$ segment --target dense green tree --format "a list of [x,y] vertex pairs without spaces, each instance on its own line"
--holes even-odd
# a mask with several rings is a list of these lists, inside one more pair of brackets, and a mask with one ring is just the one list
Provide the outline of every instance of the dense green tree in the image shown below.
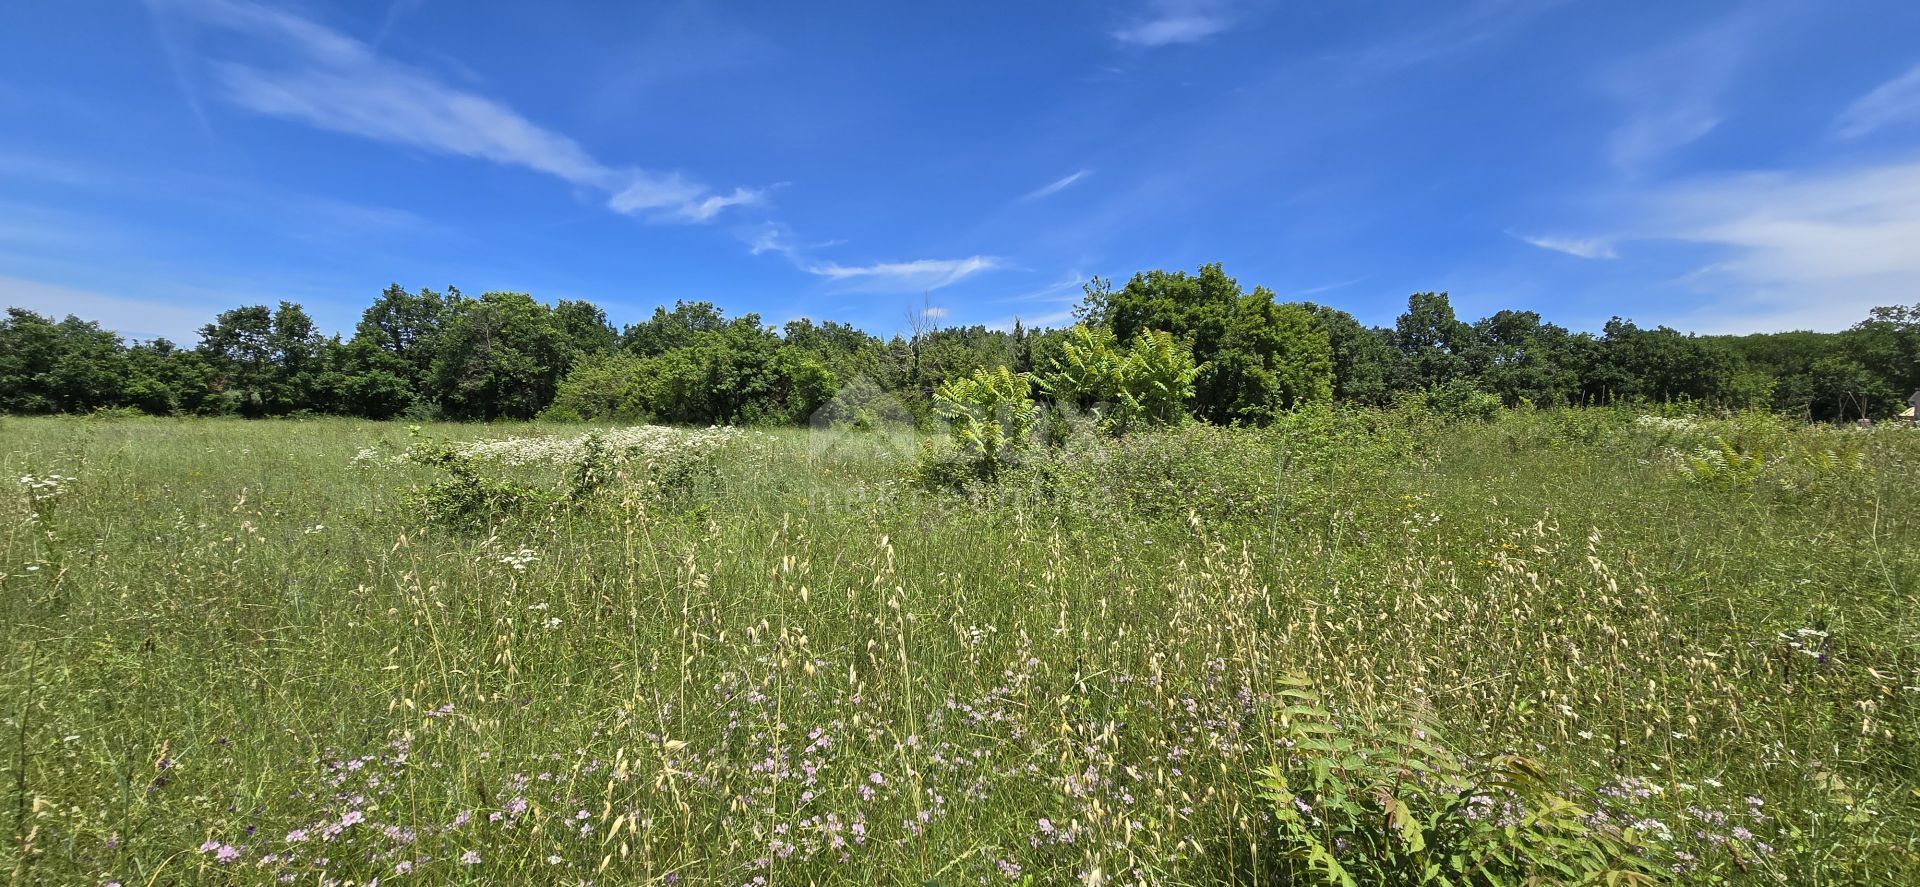
[[[1082,329],[935,327],[931,310],[911,315],[911,333],[885,342],[847,324],[798,319],[774,331],[753,314],[730,320],[709,301],[681,301],[616,334],[603,309],[585,301],[539,302],[522,293],[489,293],[481,298],[388,286],[363,313],[351,340],[325,336],[297,303],[246,306],[223,312],[201,330],[198,346],[184,350],[163,339],[133,343],[74,316],[59,321],[14,307],[0,321],[0,412],[45,413],[131,408],[147,412],[271,416],[305,411],[382,418],[416,415],[469,419],[527,418],[553,405],[549,415],[700,423],[804,421],[843,384],[883,393],[924,421],[935,415],[934,393],[950,382],[1000,370],[1030,374],[1057,403],[1122,406],[1144,395],[1130,385],[1146,374],[1176,393],[1192,383],[1192,412],[1214,423],[1263,422],[1301,403],[1327,398],[1381,406],[1410,391],[1431,402],[1480,401],[1483,391],[1510,405],[1685,401],[1730,408],[1767,407],[1827,420],[1887,417],[1920,385],[1920,305],[1881,307],[1846,332],[1697,336],[1614,318],[1597,335],[1558,327],[1531,311],[1503,310],[1471,324],[1459,320],[1446,293],[1415,293],[1392,329],[1371,328],[1332,306],[1279,303],[1266,288],[1244,289],[1216,263],[1192,273],[1155,270],[1136,274],[1121,288],[1094,277],[1075,313],[1086,323]],[[1162,395],[1149,410],[1156,420],[1189,411],[1184,398]],[[1149,353],[1168,359],[1150,372],[1135,364]]]
[[1897,393],[1901,402],[1909,395],[1920,390],[1920,303],[1910,306],[1893,306],[1873,308],[1868,318],[1838,337],[1845,351],[1861,364],[1864,369],[1887,388]]
[[1859,361],[1844,355],[1818,358],[1806,372],[1789,380],[1789,400],[1810,419],[1824,421],[1843,421],[1886,416],[1902,408],[1900,395],[1888,380],[1875,374]]
[[1333,395],[1340,401],[1371,405],[1385,405],[1390,400],[1395,380],[1403,374],[1397,365],[1402,355],[1393,345],[1388,331],[1364,326],[1348,312],[1327,306],[1305,303],[1320,327],[1327,332],[1333,363]]
[[810,356],[844,382],[857,378],[877,379],[881,372],[885,353],[885,344],[880,340],[850,325],[832,321],[816,323],[804,317],[785,323],[781,334],[786,344]]
[[880,380],[883,386],[896,391],[909,406],[925,418],[933,414],[933,396],[936,390],[950,381],[971,377],[980,370],[1011,366],[1014,354],[1009,333],[979,325],[917,330],[907,337],[896,337],[889,341],[881,357]]
[[531,419],[550,403],[571,353],[566,337],[554,318],[552,309],[524,293],[491,292],[456,305],[440,336],[440,343],[432,368],[431,387],[445,412],[456,419]]
[[424,288],[417,294],[409,294],[397,284],[391,284],[366,310],[356,328],[354,340],[366,342],[399,359],[399,375],[418,392],[424,390],[439,348],[439,336],[450,314],[466,301],[457,288],[450,288],[446,295]]
[[620,334],[608,323],[606,311],[590,302],[581,300],[561,300],[553,307],[554,319],[572,354],[572,359],[602,355],[615,350],[620,344]]
[[1400,352],[1398,387],[1419,390],[1434,388],[1465,374],[1467,366],[1463,353],[1472,340],[1472,327],[1457,319],[1448,293],[1425,292],[1409,296],[1408,310],[1397,318],[1390,340]]
[[1240,422],[1264,424],[1278,413],[1305,403],[1330,399],[1333,391],[1333,363],[1330,340],[1309,309],[1297,303],[1275,304],[1270,291],[1258,289],[1242,298],[1236,311],[1230,317],[1225,337],[1209,358],[1197,384],[1197,403],[1203,417],[1217,424]]
[[1577,400],[1580,389],[1580,361],[1572,335],[1566,329],[1543,321],[1537,312],[1504,310],[1474,323],[1462,354],[1466,372],[1484,390],[1497,395],[1508,407],[1524,402],[1545,406],[1568,403]]
[[95,323],[70,316],[58,322],[25,309],[10,308],[5,319],[0,321],[0,411],[28,413],[81,412],[122,405],[128,369],[120,337]]
[[1098,278],[1089,284],[1078,314],[1089,323],[1107,326],[1120,341],[1130,341],[1146,330],[1161,330],[1192,343],[1194,358],[1206,365],[1196,384],[1196,406],[1202,416],[1216,423],[1268,421],[1276,412],[1304,402],[1328,398],[1332,395],[1333,363],[1330,339],[1310,308],[1297,304],[1277,305],[1272,292],[1260,287],[1248,293],[1216,263],[1203,266],[1196,275],[1158,270],[1139,274],[1117,291]]
[[222,312],[214,322],[203,327],[198,352],[210,370],[217,411],[252,417],[281,415],[312,407],[316,402],[319,352],[323,342],[313,321],[298,304],[282,301],[276,309],[264,305],[246,306]]
[[[696,330],[678,324],[664,311],[655,317],[666,320],[654,331],[671,330],[680,344],[658,354],[621,353],[587,358],[561,382],[552,406],[544,415],[556,419],[621,419],[686,424],[770,424],[803,422],[834,395],[837,379],[812,351],[783,340],[751,313],[727,322],[715,312],[716,324],[703,319]],[[706,309],[696,309],[704,319]]]
[[1210,360],[1220,349],[1236,311],[1240,309],[1244,293],[1236,280],[1226,275],[1219,262],[1202,266],[1196,274],[1155,270],[1135,275],[1123,288],[1114,291],[1107,281],[1097,278],[1088,284],[1078,314],[1089,323],[1109,328],[1120,341],[1129,341],[1145,330],[1162,330],[1191,341],[1197,359]]
[[648,321],[626,327],[621,336],[622,345],[627,352],[639,356],[653,356],[691,344],[698,334],[718,331],[727,324],[722,312],[709,302],[703,301],[690,302],[677,301],[672,312],[659,306]]
[[410,380],[411,365],[401,357],[376,346],[372,341],[358,337],[346,343],[335,337],[327,342],[323,352],[326,366],[322,386],[335,412],[375,419],[390,419],[419,407],[419,386]]
[[1734,389],[1734,379],[1741,368],[1736,354],[1722,343],[1683,334],[1665,326],[1644,330],[1632,322],[1616,317],[1607,323],[1589,359],[1583,389],[1588,400],[1600,402],[1622,399],[1658,402],[1685,400],[1712,403],[1724,402]]

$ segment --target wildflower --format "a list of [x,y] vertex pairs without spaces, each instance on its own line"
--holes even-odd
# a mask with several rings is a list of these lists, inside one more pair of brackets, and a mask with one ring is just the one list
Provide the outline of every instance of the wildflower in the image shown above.
[[306,841],[310,835],[306,829],[297,828],[292,830],[286,835],[285,840],[288,843],[300,843]]
[[215,852],[216,861],[221,864],[228,864],[238,859],[241,854],[239,850],[231,845],[221,844]]
[[470,866],[480,863],[481,858],[477,851],[470,850],[465,852],[460,856],[459,861],[462,865],[466,865]]

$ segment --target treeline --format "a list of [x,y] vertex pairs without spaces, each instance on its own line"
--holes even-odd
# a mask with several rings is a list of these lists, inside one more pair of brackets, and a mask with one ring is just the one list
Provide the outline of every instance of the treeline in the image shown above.
[[[299,304],[248,306],[222,312],[189,348],[163,339],[129,342],[93,321],[51,318],[14,307],[0,323],[0,412],[34,414],[129,410],[158,415],[279,416],[305,414],[481,420],[551,418],[687,423],[772,424],[803,422],[848,384],[889,393],[916,415],[932,415],[934,393],[947,382],[999,367],[1051,379],[1073,370],[1075,331],[916,326],[911,334],[882,339],[845,324],[801,319],[772,328],[754,313],[730,318],[709,302],[682,302],[617,330],[598,305],[565,299],[551,306],[522,293],[409,292],[394,284],[373,300],[350,337],[323,334]],[[1368,327],[1340,309],[1308,302],[1282,302],[1267,288],[1244,289],[1215,263],[1196,273],[1150,271],[1118,288],[1095,278],[1077,312],[1083,326],[1122,344],[1162,331],[1194,361],[1192,414],[1214,423],[1257,423],[1303,402],[1331,399],[1379,405],[1412,395],[1541,405],[1681,401],[1732,407],[1766,407],[1826,421],[1891,415],[1920,384],[1920,306],[1879,308],[1847,332],[1697,336],[1614,318],[1599,334],[1569,331],[1530,311],[1505,310],[1471,323],[1458,319],[1446,293],[1416,293],[1392,328]]]

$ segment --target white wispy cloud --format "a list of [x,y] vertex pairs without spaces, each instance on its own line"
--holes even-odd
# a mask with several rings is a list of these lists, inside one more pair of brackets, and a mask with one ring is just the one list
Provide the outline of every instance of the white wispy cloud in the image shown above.
[[1920,63],[1903,74],[1883,84],[1851,103],[1835,120],[1834,131],[1837,136],[1844,139],[1857,138],[1888,126],[1906,123],[1920,122]]
[[1722,121],[1720,98],[1751,51],[1761,24],[1757,14],[1743,11],[1675,42],[1623,60],[1602,78],[1601,89],[1629,110],[1627,117],[1606,140],[1608,158],[1615,168],[1629,175],[1638,175],[1663,157],[1698,141],[1716,129]]
[[1302,297],[1315,295],[1347,287],[1367,280],[1372,275],[1362,275],[1362,276],[1313,287],[1307,289],[1288,291],[1289,295],[1293,297]]
[[1153,0],[1147,12],[1128,25],[1112,31],[1112,36],[1121,43],[1146,47],[1156,47],[1174,44],[1198,42],[1228,29],[1233,22],[1223,3],[1213,0]]
[[1638,172],[1657,158],[1697,141],[1717,128],[1722,118],[1706,107],[1690,105],[1671,109],[1636,113],[1612,133],[1608,141],[1609,157],[1615,167],[1628,172]]
[[908,292],[929,291],[952,285],[977,274],[1002,267],[1001,261],[994,257],[977,255],[962,259],[930,259],[852,266],[830,263],[803,266],[807,272],[863,290],[877,292]]
[[791,259],[798,260],[800,247],[793,242],[792,232],[786,225],[770,221],[759,225],[746,228],[738,232],[741,239],[748,244],[749,252],[756,256],[771,252],[781,253]]
[[541,127],[501,102],[446,84],[423,71],[381,56],[366,44],[337,31],[279,9],[228,0],[148,0],[160,12],[271,43],[280,51],[271,65],[225,61],[213,62],[209,69],[229,102],[252,112],[292,120],[323,129],[414,148],[525,168],[606,193],[610,209],[660,222],[705,222],[729,207],[759,203],[765,194],[744,187],[723,195],[681,174],[605,164],[568,136]]
[[1055,304],[1078,301],[1083,293],[1083,289],[1090,276],[1076,269],[1066,272],[1062,277],[1039,288],[987,300],[995,304],[1027,303]]
[[1055,194],[1081,181],[1091,174],[1091,170],[1081,169],[1030,192],[1022,196],[1021,201],[1034,201]]
[[682,206],[679,211],[687,218],[694,221],[708,221],[729,207],[761,205],[764,201],[764,191],[741,188],[736,188],[731,194],[723,195],[716,194]]
[[1549,235],[1533,236],[1509,232],[1510,235],[1536,247],[1586,259],[1610,259],[1617,258],[1612,242],[1602,238],[1586,238],[1553,236]]
[[921,310],[921,315],[930,320],[940,320],[945,318],[950,314],[949,309],[943,306],[929,306]]
[[1844,169],[1756,173],[1698,181],[1664,188],[1652,195],[1649,235],[1709,246],[1719,254],[1684,282],[1713,299],[1691,326],[1704,331],[1745,331],[1802,328],[1839,329],[1862,319],[1871,307],[1916,302],[1913,281],[1920,276],[1920,159]]
[[1413,66],[1454,57],[1520,28],[1532,19],[1559,4],[1563,0],[1464,0],[1456,3],[1432,5],[1437,17],[1397,32],[1389,31],[1386,36],[1354,51],[1333,52],[1334,58],[1364,71],[1391,72]]

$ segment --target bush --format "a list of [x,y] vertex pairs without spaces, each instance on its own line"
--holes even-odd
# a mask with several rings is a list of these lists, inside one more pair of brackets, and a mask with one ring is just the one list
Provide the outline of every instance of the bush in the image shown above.
[[490,476],[484,471],[479,459],[464,452],[456,444],[427,437],[412,429],[415,439],[405,454],[408,461],[445,470],[448,477],[428,484],[419,490],[414,499],[414,507],[431,522],[474,528],[483,527],[538,507],[555,505],[561,497],[525,484]]
[[[413,442],[403,457],[408,461],[441,469],[449,475],[426,485],[416,495],[416,506],[430,521],[469,527],[487,526],[504,519],[551,514],[597,505],[619,495],[623,503],[683,506],[717,475],[716,455],[738,433],[728,429],[687,431],[651,426],[640,426],[565,437],[525,437],[460,444],[432,439],[411,428]],[[526,478],[545,478],[544,486]]]
[[942,453],[937,446],[923,454],[921,480],[931,486],[944,485],[952,469],[957,468],[966,476],[991,483],[1027,448],[1040,411],[1030,398],[1030,377],[999,367],[993,370],[977,370],[970,376],[956,379],[941,386],[935,393],[935,406],[949,424],[951,453]]
[[1462,379],[1454,379],[1427,391],[1424,398],[1427,409],[1443,420],[1457,422],[1491,422],[1501,414],[1503,405],[1498,395],[1486,391],[1473,382]]

